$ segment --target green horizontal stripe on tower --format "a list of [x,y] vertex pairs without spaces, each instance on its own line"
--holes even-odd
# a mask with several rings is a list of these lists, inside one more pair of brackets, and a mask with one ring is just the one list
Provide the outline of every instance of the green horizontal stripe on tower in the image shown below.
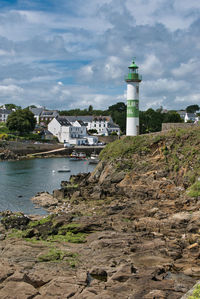
[[139,100],[127,100],[127,117],[139,117]]

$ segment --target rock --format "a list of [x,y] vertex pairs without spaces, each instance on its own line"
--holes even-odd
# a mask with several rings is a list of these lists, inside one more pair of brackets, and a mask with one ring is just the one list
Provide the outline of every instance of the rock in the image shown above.
[[36,289],[31,285],[27,283],[20,281],[10,281],[1,289],[0,290],[0,298],[3,299],[14,299],[12,298],[19,299],[26,299],[33,298],[37,295],[39,294],[38,290]]
[[45,208],[48,208],[52,206],[56,206],[58,204],[58,200],[48,193],[47,192],[43,192],[41,193],[37,193],[39,194],[32,198],[31,199],[34,203],[39,205]]
[[143,299],[167,299],[166,293],[160,290],[153,290],[151,291],[143,297],[145,298]]
[[7,278],[13,274],[15,270],[14,267],[11,266],[10,263],[6,262],[8,261],[2,260],[1,259],[0,270],[0,283],[1,283],[7,279]]
[[51,280],[51,281],[40,288],[40,294],[44,297],[42,298],[46,298],[49,296],[53,297],[54,298],[70,298],[75,295],[75,293],[81,288],[74,282],[74,284],[70,283],[68,277],[57,277]]
[[57,199],[58,200],[64,199],[65,195],[64,188],[60,189],[57,189],[53,191],[53,197]]
[[103,269],[98,267],[93,267],[89,272],[92,277],[93,278],[97,279],[101,281],[107,281],[107,276],[108,276],[107,272]]
[[1,222],[7,230],[8,229],[14,228],[16,229],[20,229],[22,230],[26,228],[28,223],[29,223],[30,219],[30,218],[26,216],[22,213],[20,212],[16,213],[8,212],[4,212],[6,213],[2,213],[2,217]]

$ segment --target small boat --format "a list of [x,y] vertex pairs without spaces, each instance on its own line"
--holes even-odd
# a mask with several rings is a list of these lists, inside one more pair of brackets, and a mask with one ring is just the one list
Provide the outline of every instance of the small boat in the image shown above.
[[77,152],[75,151],[73,151],[70,156],[70,160],[72,161],[76,161],[79,160],[79,157]]
[[68,169],[60,169],[56,172],[62,173],[60,172],[70,172],[72,170]]
[[98,164],[99,162],[99,160],[98,155],[93,153],[94,154],[91,154],[90,158],[88,160],[89,164]]
[[75,151],[73,151],[70,156],[70,160],[73,161],[83,160],[86,159],[86,154],[82,152],[78,153]]
[[79,158],[82,159],[86,159],[86,154],[83,152],[79,152],[81,153],[78,153]]

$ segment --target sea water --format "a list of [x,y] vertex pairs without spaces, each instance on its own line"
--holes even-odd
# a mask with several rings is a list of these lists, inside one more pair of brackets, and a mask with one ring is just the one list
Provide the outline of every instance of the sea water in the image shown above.
[[[37,209],[30,199],[39,192],[46,191],[50,193],[55,189],[60,188],[60,184],[62,180],[67,181],[72,174],[85,173],[91,172],[95,166],[93,165],[89,165],[87,160],[71,161],[67,158],[48,158],[44,159],[38,159],[15,161],[10,161],[0,162],[0,211],[6,210],[10,210],[14,212],[20,211],[26,214],[38,214],[43,215],[47,213],[43,208]],[[58,170],[64,170],[69,168],[70,172],[58,172]]]

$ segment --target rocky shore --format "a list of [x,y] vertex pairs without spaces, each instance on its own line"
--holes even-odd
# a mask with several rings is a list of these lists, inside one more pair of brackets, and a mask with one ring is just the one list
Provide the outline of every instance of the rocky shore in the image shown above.
[[44,218],[27,216],[20,213],[14,214],[9,211],[2,213],[0,232],[0,250],[1,254],[0,273],[0,298],[42,298],[109,299],[113,298],[126,299],[174,299],[181,298],[200,278],[200,197],[198,192],[193,195],[190,191],[193,184],[198,183],[199,171],[200,136],[198,131],[193,130],[185,132],[173,132],[165,136],[129,138],[108,145],[101,154],[101,160],[92,174],[80,174],[76,176],[71,176],[70,181],[61,183],[61,189],[54,191],[52,195],[47,193],[39,193],[32,199],[35,203],[44,207],[50,212],[49,216]]

